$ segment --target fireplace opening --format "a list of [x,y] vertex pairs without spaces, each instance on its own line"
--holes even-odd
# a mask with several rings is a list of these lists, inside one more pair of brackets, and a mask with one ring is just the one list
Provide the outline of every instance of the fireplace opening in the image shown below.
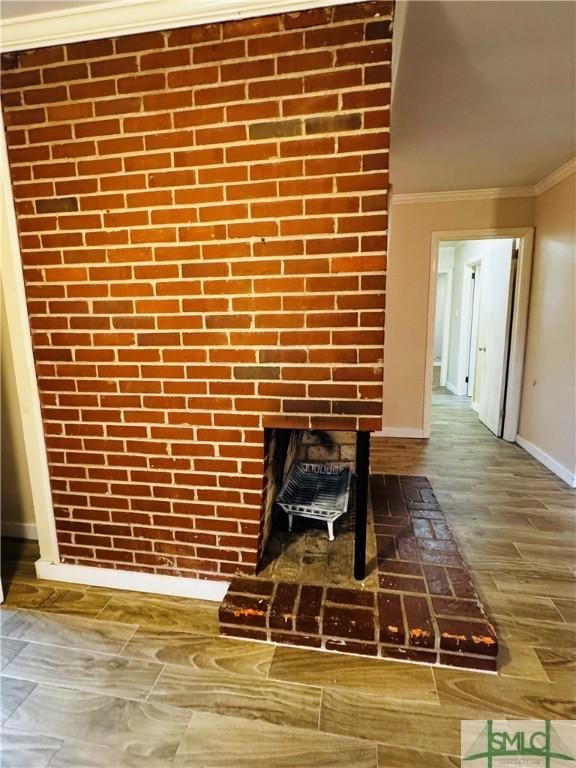
[[331,565],[344,572],[347,578],[351,576],[355,544],[356,494],[355,479],[358,433],[353,431],[308,430],[272,428],[265,430],[264,440],[265,472],[258,555],[258,573],[280,571],[284,577],[302,568],[321,570]]

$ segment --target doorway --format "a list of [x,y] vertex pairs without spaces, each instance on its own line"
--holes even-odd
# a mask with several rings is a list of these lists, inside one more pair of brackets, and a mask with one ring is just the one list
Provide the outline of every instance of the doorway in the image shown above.
[[428,431],[433,385],[442,392],[460,397],[494,435],[512,441],[516,439],[526,326],[532,247],[532,229],[457,233],[433,233],[432,254],[433,269],[430,290],[428,348],[427,397],[425,420]]

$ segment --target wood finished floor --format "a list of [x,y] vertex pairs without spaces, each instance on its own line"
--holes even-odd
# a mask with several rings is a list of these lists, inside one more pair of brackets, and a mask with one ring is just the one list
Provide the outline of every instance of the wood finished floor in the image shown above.
[[322,653],[218,637],[217,604],[40,581],[34,579],[34,547],[3,549],[6,601],[0,613],[2,662],[2,768],[165,768],[350,768],[447,768],[459,765],[460,720],[490,717],[575,719],[576,656],[575,493],[519,448],[494,439],[463,401],[449,395],[435,394],[433,438],[429,441],[373,439],[372,471],[428,475],[473,570],[479,590],[498,629],[502,647],[501,674],[494,675]]

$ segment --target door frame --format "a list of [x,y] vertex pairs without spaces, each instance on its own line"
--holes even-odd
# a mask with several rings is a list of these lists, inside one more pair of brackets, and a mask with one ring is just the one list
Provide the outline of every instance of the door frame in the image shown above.
[[[465,263],[461,285],[461,302],[460,331],[456,353],[456,373],[455,380],[450,383],[449,389],[456,395],[470,397],[474,382],[474,376],[470,376],[470,361],[473,344],[472,339],[474,331],[477,330],[475,323],[476,319],[475,314],[478,280],[472,281],[471,276],[473,272],[479,270],[480,262]],[[468,382],[465,380],[468,375]]]
[[451,320],[453,281],[453,268],[449,267],[437,270],[437,277],[442,274],[446,276],[446,295],[443,315],[442,326],[441,366],[440,381],[440,386],[446,386],[448,367],[448,360],[450,344]]
[[429,437],[431,430],[431,410],[434,344],[434,330],[436,303],[436,279],[438,268],[438,257],[440,242],[446,240],[518,239],[519,243],[518,265],[510,344],[510,360],[505,408],[503,439],[510,442],[515,442],[518,432],[518,428],[527,326],[534,239],[534,227],[522,227],[520,228],[495,228],[491,229],[432,231],[431,236],[431,264],[429,284],[428,313],[428,321],[426,345],[425,391],[423,429],[424,437]]

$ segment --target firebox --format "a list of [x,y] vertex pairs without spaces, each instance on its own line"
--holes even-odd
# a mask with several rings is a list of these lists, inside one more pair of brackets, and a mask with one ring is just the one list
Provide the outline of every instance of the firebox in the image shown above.
[[367,486],[369,470],[368,454],[369,450],[368,433],[347,431],[268,429],[265,433],[265,489],[262,506],[261,537],[259,544],[259,565],[262,561],[273,525],[285,527],[292,531],[294,517],[326,525],[329,540],[334,541],[334,523],[348,512],[352,473],[356,470],[355,517],[355,553],[354,576],[361,580],[365,578],[366,562]]

